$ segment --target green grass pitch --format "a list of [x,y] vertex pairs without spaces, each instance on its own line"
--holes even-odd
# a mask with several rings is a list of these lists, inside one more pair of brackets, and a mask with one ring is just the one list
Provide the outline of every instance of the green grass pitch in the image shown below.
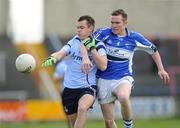
[[[180,118],[170,118],[166,119],[156,119],[146,120],[148,119],[140,120],[141,119],[134,120],[134,128],[180,128]],[[27,122],[25,123],[0,123],[0,128],[67,128],[66,122]],[[86,128],[104,128],[104,125],[102,120],[97,121],[93,120],[88,120],[87,123]],[[122,121],[123,120],[117,120],[116,123],[117,121],[118,128],[123,128]]]

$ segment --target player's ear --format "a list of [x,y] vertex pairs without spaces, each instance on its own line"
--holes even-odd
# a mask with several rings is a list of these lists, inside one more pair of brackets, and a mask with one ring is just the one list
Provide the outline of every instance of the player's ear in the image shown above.
[[128,23],[127,19],[126,21],[125,19],[124,24],[127,28]]
[[127,26],[128,22],[127,20],[126,20],[124,20],[124,24],[126,24]]
[[90,29],[93,34],[94,28],[94,26],[90,26]]

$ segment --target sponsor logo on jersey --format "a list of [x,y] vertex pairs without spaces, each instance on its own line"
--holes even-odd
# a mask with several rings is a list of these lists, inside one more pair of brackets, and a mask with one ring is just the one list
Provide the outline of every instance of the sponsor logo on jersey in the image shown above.
[[117,48],[113,48],[109,46],[107,46],[106,49],[107,50],[107,54],[115,57],[122,58],[129,58],[131,56],[131,52],[128,51],[123,49]]
[[[71,56],[73,57],[71,58],[77,61],[82,61],[82,57],[75,54],[77,53],[73,52]],[[93,60],[92,56],[89,56],[90,61],[93,62]]]
[[75,51],[72,55],[72,59],[79,61],[82,61],[82,57],[75,54]]

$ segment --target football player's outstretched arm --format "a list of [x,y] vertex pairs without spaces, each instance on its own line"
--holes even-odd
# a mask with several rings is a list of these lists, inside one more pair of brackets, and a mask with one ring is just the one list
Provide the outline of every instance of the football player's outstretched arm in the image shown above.
[[48,67],[53,65],[59,60],[63,58],[66,54],[64,50],[62,48],[61,50],[52,54],[47,58],[46,58],[42,64],[42,67]]
[[163,80],[165,84],[168,84],[170,80],[168,73],[166,72],[162,63],[160,55],[158,51],[156,51],[153,55],[152,53],[152,57],[156,64],[158,69],[158,73],[159,77]]
[[65,57],[66,56],[66,52],[62,49],[59,51],[51,54],[51,56],[52,56],[57,60],[59,60]]

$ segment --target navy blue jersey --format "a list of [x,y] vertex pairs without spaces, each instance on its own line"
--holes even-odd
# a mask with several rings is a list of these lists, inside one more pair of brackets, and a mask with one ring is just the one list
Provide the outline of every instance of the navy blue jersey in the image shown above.
[[137,32],[129,31],[126,28],[126,36],[121,36],[114,34],[113,33],[111,28],[99,28],[101,29],[97,29],[94,34],[94,38],[98,41],[101,41],[105,43],[108,61],[108,65],[106,70],[104,71],[102,71],[98,70],[97,75],[97,76],[101,78],[110,80],[115,79],[119,79],[125,76],[132,76],[132,59],[135,51],[137,50],[141,50],[146,52],[150,54],[152,54],[157,50],[155,46],[148,40],[145,37],[138,33]]

